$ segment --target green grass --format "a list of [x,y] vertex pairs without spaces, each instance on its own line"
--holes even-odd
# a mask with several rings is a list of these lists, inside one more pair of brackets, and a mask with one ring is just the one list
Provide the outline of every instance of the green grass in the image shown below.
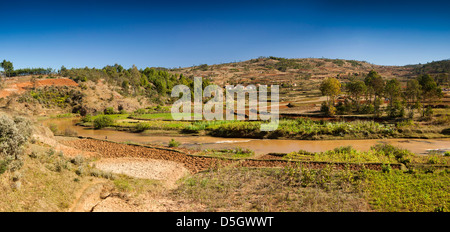
[[286,154],[282,159],[310,161],[342,162],[353,163],[382,163],[386,164],[393,163],[402,163],[406,165],[413,164],[446,164],[450,163],[450,157],[439,155],[435,155],[419,156],[407,150],[387,144],[377,144],[368,151],[365,152],[353,149],[351,146],[341,147],[335,148],[335,149],[323,152],[309,152],[302,150]]
[[368,171],[365,185],[365,189],[368,195],[368,199],[373,208],[378,211],[389,211],[426,212],[431,212],[439,210],[449,212],[450,210],[450,175],[449,170],[442,170],[431,173],[420,172],[412,173],[408,173],[397,170],[387,173],[372,171]]
[[316,212],[325,211],[337,212],[342,211],[415,212],[450,211],[450,170],[443,170],[428,172],[423,170],[415,171],[408,171],[392,170],[386,172],[364,169],[359,171],[337,170],[330,167],[316,170],[301,166],[281,168],[265,168],[253,169],[233,167],[198,174],[185,179],[179,188],[172,193],[175,198],[187,199],[204,205],[209,209],[213,211],[312,211]]
[[[107,116],[115,120],[123,120],[128,118],[129,116],[129,114],[111,114]],[[103,114],[98,114],[100,115],[91,116],[92,120],[94,120],[99,117],[103,116]]]
[[227,149],[208,149],[196,154],[201,155],[214,157],[239,158],[248,158],[253,156],[254,155],[254,151],[247,149],[239,147],[235,147],[237,148]]
[[185,127],[190,124],[190,122],[184,121],[143,121],[137,122],[123,121],[121,122],[117,122],[113,125],[115,126],[123,128],[128,128],[131,130],[136,130],[137,132],[141,132],[147,130],[181,130]]
[[[145,119],[164,120],[173,120],[172,113],[149,113],[145,114],[133,115],[133,118],[136,119]],[[188,113],[180,113],[176,115],[182,117],[190,116],[193,119],[194,116],[198,114]]]
[[188,200],[205,205],[209,211],[254,211],[258,212],[297,211],[312,211],[316,212],[327,211],[368,211],[368,206],[359,194],[355,184],[347,175],[336,174],[331,170],[323,171],[308,169],[297,169],[293,170],[273,168],[250,169],[233,167],[235,168],[225,168],[214,171],[200,173],[185,179],[179,188],[172,193],[172,198]]
[[283,159],[298,160],[318,161],[335,162],[360,163],[398,163],[394,156],[374,151],[373,150],[365,152],[359,151],[352,149],[349,151],[339,151],[339,149],[329,150],[331,151],[313,153],[311,154],[306,154],[302,151],[298,152],[292,152],[283,157]]
[[260,128],[261,124],[266,122],[254,121],[232,121],[205,127],[213,135],[227,137],[254,137],[259,138],[263,137],[274,138],[280,137],[306,139],[321,135],[336,136],[365,137],[372,137],[376,136],[381,137],[388,137],[394,135],[396,131],[395,126],[387,124],[386,125],[371,121],[334,122],[318,121],[314,121],[310,119],[305,119],[302,118],[293,120],[291,119],[280,120],[278,127],[275,131],[267,132],[261,131]]

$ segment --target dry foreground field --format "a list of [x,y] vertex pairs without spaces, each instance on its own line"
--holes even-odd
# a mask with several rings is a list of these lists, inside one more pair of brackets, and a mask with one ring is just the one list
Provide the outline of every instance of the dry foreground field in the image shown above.
[[[414,66],[396,67],[372,65],[365,62],[323,59],[296,59],[260,58],[248,61],[208,66],[204,65],[170,70],[166,74],[176,73],[186,76],[202,76],[219,85],[232,84],[281,84],[280,109],[282,120],[278,131],[265,135],[256,129],[260,122],[174,122],[169,116],[171,100],[154,89],[136,88],[96,76],[97,69],[86,73],[81,69],[65,75],[12,77],[3,82],[0,92],[1,121],[0,130],[2,155],[0,161],[0,211],[113,212],[222,212],[227,211],[274,212],[282,211],[307,212],[445,212],[450,211],[450,156],[449,124],[450,98],[445,86],[441,100],[427,103],[434,109],[427,121],[421,117],[421,110],[414,111],[411,118],[393,119],[383,115],[376,118],[372,115],[350,113],[338,115],[323,115],[321,105],[326,99],[319,90],[320,83],[327,77],[336,77],[344,83],[365,76],[372,68],[387,79],[398,78],[402,84],[415,77]],[[262,139],[312,140],[335,139],[386,139],[387,143],[381,143],[363,150],[357,150],[350,146],[337,147],[327,151],[314,152],[303,150],[286,153],[255,153],[252,149],[222,147],[215,149],[200,149],[177,141],[183,139],[204,138],[201,136]],[[391,138],[402,138],[407,141],[420,138],[438,141],[443,149],[417,154],[389,144]],[[124,139],[119,141],[113,139],[115,131],[135,136],[173,136],[173,140],[162,143],[147,143]],[[91,131],[111,134],[100,138],[83,134]],[[60,119],[68,119],[71,125],[55,124]],[[103,126],[99,123],[106,118],[109,124]],[[150,91],[152,97],[148,98],[143,91]],[[387,109],[388,102],[381,105]]]

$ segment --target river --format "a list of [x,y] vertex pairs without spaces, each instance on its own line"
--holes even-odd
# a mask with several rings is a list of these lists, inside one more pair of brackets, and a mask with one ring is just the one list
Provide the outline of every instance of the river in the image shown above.
[[49,125],[51,122],[57,125],[58,130],[63,131],[67,128],[76,132],[80,136],[90,137],[100,139],[106,139],[117,142],[132,142],[146,144],[152,144],[167,145],[172,138],[181,143],[181,147],[197,149],[218,149],[239,147],[251,149],[257,154],[276,153],[288,153],[293,151],[304,150],[312,152],[317,152],[329,150],[342,146],[351,146],[358,150],[367,151],[372,146],[379,143],[386,143],[407,149],[417,154],[427,154],[427,150],[432,149],[437,149],[450,150],[450,138],[436,139],[392,139],[336,140],[308,140],[258,139],[236,138],[225,138],[206,136],[184,135],[146,134],[104,129],[95,130],[93,129],[74,125],[80,119],[68,118],[53,118],[42,121],[43,125]]

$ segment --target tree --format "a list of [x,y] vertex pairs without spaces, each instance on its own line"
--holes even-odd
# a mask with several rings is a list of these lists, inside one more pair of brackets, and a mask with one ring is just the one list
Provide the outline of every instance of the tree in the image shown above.
[[6,76],[10,77],[12,72],[14,71],[13,65],[12,62],[4,60],[2,61],[4,62],[0,63],[0,66],[4,69]]
[[385,84],[383,78],[376,72],[377,71],[371,70],[367,75],[364,81],[368,89],[369,101],[371,98],[373,94],[374,98],[373,101],[374,109],[374,113],[377,115],[381,115],[380,108],[380,107],[382,103],[383,102],[381,98],[383,94]]
[[370,100],[373,94],[374,98],[374,102],[375,102],[377,98],[382,96],[384,88],[384,82],[383,78],[376,72],[377,71],[371,70],[367,75],[364,81],[368,89],[369,98]]
[[386,82],[384,93],[389,100],[389,104],[387,108],[388,115],[391,117],[403,117],[405,113],[403,104],[400,100],[401,94],[401,86],[400,82],[396,79],[392,79]]
[[115,68],[117,73],[121,73],[124,69],[122,66],[116,63],[114,66],[114,68]]
[[393,105],[395,101],[398,101],[401,95],[401,86],[400,82],[396,79],[392,79],[388,81],[387,80],[385,87],[384,92],[386,96],[389,100],[389,105]]
[[407,84],[406,89],[404,95],[404,97],[409,107],[408,107],[410,111],[409,114],[410,114],[412,118],[414,114],[412,110],[416,107],[419,102],[421,95],[421,87],[417,79],[412,79],[407,82]]
[[428,101],[429,105],[432,99],[443,97],[442,96],[442,90],[441,88],[437,86],[437,84],[433,78],[428,74],[424,74],[417,77],[418,83],[420,84],[422,92],[422,98],[421,98],[423,102],[422,105],[423,105],[422,109],[423,117],[425,114],[425,107],[424,103]]
[[359,80],[355,80],[346,84],[346,88],[352,98],[356,103],[357,111],[359,111],[360,107],[360,100],[362,96],[366,93],[367,89],[367,87],[363,81]]
[[329,106],[334,106],[336,96],[337,97],[340,93],[341,95],[341,83],[336,78],[330,77],[332,78],[328,78],[323,81],[320,86],[320,91],[323,93],[321,94],[327,96],[327,102]]

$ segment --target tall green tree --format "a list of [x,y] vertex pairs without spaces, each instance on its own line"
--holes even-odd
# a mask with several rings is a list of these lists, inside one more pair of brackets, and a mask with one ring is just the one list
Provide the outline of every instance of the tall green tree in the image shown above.
[[367,91],[367,87],[363,81],[359,80],[354,80],[346,84],[346,88],[348,92],[352,98],[356,103],[357,111],[361,110],[360,109],[360,101],[362,97],[366,92]]
[[365,79],[364,80],[366,87],[367,85],[369,96],[369,100],[373,95],[374,97],[374,103],[377,99],[377,98],[381,97],[383,94],[385,84],[383,79],[376,71],[372,70],[367,74],[367,75]]
[[367,75],[364,81],[368,89],[369,102],[373,95],[373,101],[374,111],[375,115],[380,116],[381,114],[380,108],[382,103],[382,98],[384,90],[385,83],[382,77],[376,71],[372,70],[367,74]]
[[0,65],[4,70],[6,76],[10,77],[12,72],[14,71],[13,63],[9,61],[3,60],[3,61]]
[[336,97],[340,94],[341,94],[341,84],[338,79],[334,78],[335,77],[331,77],[329,78],[328,78],[323,81],[322,82],[320,86],[320,90],[322,93],[322,95],[327,96],[327,101],[329,106],[334,106]]
[[387,108],[387,112],[390,117],[403,117],[405,113],[403,103],[400,101],[402,92],[401,91],[401,86],[400,82],[396,79],[391,79],[386,82],[385,88],[384,92],[386,97],[389,99],[389,103]]
[[437,84],[435,80],[428,74],[424,74],[417,77],[418,83],[420,84],[422,92],[421,96],[422,102],[422,115],[425,116],[425,102],[428,102],[429,106],[431,102],[434,99],[442,97],[442,90]]
[[384,91],[385,95],[389,100],[389,105],[393,106],[394,102],[399,100],[401,96],[401,86],[400,82],[396,79],[392,79],[387,81],[385,87]]
[[410,114],[412,118],[414,114],[414,111],[413,113],[414,108],[419,108],[419,103],[421,96],[421,91],[422,93],[421,86],[417,79],[412,79],[407,81],[407,83],[406,88],[404,93],[404,97],[408,105],[409,110],[409,114]]

